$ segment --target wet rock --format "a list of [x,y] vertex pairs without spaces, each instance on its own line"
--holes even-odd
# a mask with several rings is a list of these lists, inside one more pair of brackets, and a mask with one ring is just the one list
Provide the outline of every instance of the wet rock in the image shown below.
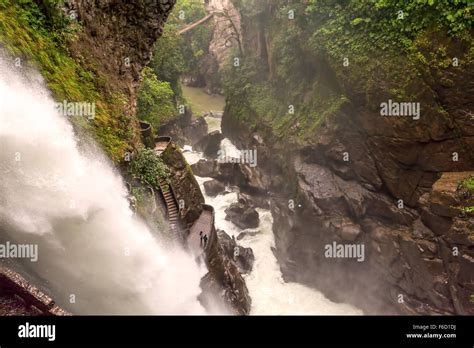
[[183,128],[183,132],[184,136],[187,140],[187,143],[192,145],[194,147],[198,143],[205,137],[207,136],[208,129],[208,125],[203,117],[199,117],[199,118],[192,120]]
[[242,229],[253,228],[258,227],[259,223],[259,214],[256,209],[248,205],[238,202],[239,203],[234,203],[229,206],[225,211],[226,215],[226,220],[233,222],[237,226]]
[[241,240],[248,236],[255,236],[259,234],[261,232],[257,231],[257,232],[244,231],[240,233],[239,233],[236,239],[239,240]]
[[213,179],[205,182],[203,184],[206,194],[212,197],[214,197],[221,193],[225,191],[225,185],[222,183],[218,181]]
[[239,192],[238,195],[238,201],[245,204],[264,209],[269,209],[270,207],[270,201],[268,196],[264,195],[256,194],[258,195],[251,195],[244,192]]
[[255,259],[255,257],[252,249],[243,247],[238,245],[233,237],[232,238],[223,231],[219,230],[218,232],[218,237],[223,249],[229,258],[233,260],[236,264],[240,272],[244,274],[251,272]]
[[342,225],[340,234],[342,239],[348,241],[355,241],[357,238],[361,233],[361,229],[359,225],[353,223],[350,223]]
[[207,116],[215,118],[221,119],[223,115],[223,112],[219,111],[211,111],[204,116]]
[[213,131],[200,139],[193,147],[198,151],[202,151],[205,156],[212,158],[216,158],[220,148],[220,144],[222,139],[222,135],[220,131]]
[[[468,91],[472,91],[472,83],[465,76],[465,70],[445,69],[433,64],[420,76],[416,61],[409,70],[403,63],[406,58],[392,56],[385,67],[369,70],[379,76],[392,76],[393,87],[399,77],[411,75],[408,91],[423,105],[423,116],[416,122],[407,118],[383,118],[374,105],[394,97],[389,80],[383,78],[383,83],[373,83],[338,68],[338,63],[330,59],[327,71],[334,71],[334,75],[327,81],[319,76],[313,81],[339,92],[341,88],[349,102],[318,125],[318,130],[300,144],[298,134],[292,138],[292,128],[283,137],[271,129],[265,119],[257,117],[251,124],[238,118],[236,112],[225,112],[222,122],[223,134],[240,148],[250,148],[255,142],[253,135],[257,133],[263,138],[256,142],[265,145],[269,152],[260,151],[258,170],[271,177],[273,229],[275,237],[275,253],[285,278],[316,286],[328,296],[340,296],[371,313],[386,312],[415,314],[474,313],[474,308],[469,299],[472,283],[468,269],[472,267],[473,215],[458,213],[456,206],[474,206],[458,199],[456,195],[468,198],[469,194],[464,191],[456,193],[446,177],[437,182],[442,172],[460,172],[474,169],[474,159],[472,155],[474,127]],[[350,239],[357,235],[356,240],[365,243],[367,255],[367,267],[352,268],[342,262],[340,266],[323,258],[320,245],[343,236]],[[441,39],[437,33],[427,35],[427,49],[434,51],[444,46],[453,56],[466,55],[469,49]],[[341,222],[349,221],[360,226],[360,234],[353,225],[342,234]],[[240,99],[227,98],[228,111],[239,107]],[[246,37],[254,37],[257,31],[253,26],[245,25]],[[302,203],[297,209],[288,209],[289,198]],[[447,88],[443,80],[449,77],[457,88]],[[258,50],[256,40],[249,40],[248,48]],[[308,101],[315,101],[313,91],[307,91]],[[405,301],[401,305],[397,299],[402,291]],[[271,51],[272,39],[269,35],[266,39]],[[352,277],[351,287],[343,286]],[[396,206],[401,198],[404,208]],[[459,162],[450,156],[459,155]],[[380,300],[380,306],[373,305],[376,300]],[[328,62],[320,61],[321,67]]]
[[194,174],[201,177],[210,177],[212,178],[217,176],[218,172],[218,164],[216,160],[201,159],[196,163],[191,166],[192,169]]
[[460,183],[470,175],[470,172],[456,172],[452,173],[443,173],[441,177],[433,186],[429,202],[431,211],[438,216],[454,218],[459,215],[462,209],[462,207],[474,205],[474,199],[471,199],[469,190],[460,187]]
[[170,179],[174,194],[178,202],[182,203],[183,207],[180,211],[180,216],[188,226],[193,223],[198,219],[202,211],[202,205],[204,202],[204,198],[197,182],[192,172],[190,171],[185,158],[174,142],[173,141],[166,151],[161,155],[164,163],[168,166],[172,173]]
[[201,117],[195,118],[190,110],[188,108],[185,113],[160,126],[157,131],[157,135],[170,136],[175,143],[182,147],[185,145],[189,145],[193,146],[208,134],[208,125],[204,118]]

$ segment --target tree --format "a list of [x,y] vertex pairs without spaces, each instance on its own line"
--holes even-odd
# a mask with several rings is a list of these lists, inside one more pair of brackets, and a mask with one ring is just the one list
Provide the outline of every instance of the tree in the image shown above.
[[167,122],[174,118],[176,114],[176,111],[173,91],[169,82],[165,82],[159,81],[151,68],[147,67],[142,71],[142,82],[140,87],[137,101],[138,111],[138,117],[142,120],[149,122],[155,129],[159,128],[162,124]]

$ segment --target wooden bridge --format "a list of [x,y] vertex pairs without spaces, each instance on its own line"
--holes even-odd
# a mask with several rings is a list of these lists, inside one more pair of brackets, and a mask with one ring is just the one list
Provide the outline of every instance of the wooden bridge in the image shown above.
[[214,16],[214,12],[212,12],[199,20],[189,25],[178,31],[178,35],[181,35],[201,24],[207,21]]

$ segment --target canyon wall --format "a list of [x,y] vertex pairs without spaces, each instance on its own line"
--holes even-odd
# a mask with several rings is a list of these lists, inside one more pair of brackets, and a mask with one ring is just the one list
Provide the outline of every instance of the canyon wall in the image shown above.
[[[353,21],[345,26],[355,42],[344,52],[339,52],[345,43],[333,48],[332,42],[345,35],[329,31],[332,19],[319,18],[316,25],[306,26],[309,8],[297,2],[254,2],[250,11],[247,2],[235,0],[241,12],[245,54],[241,58],[241,66],[230,70],[227,91],[227,107],[223,122],[223,133],[242,149],[258,149],[258,164],[253,177],[262,177],[263,189],[271,192],[277,256],[286,280],[301,282],[322,290],[331,300],[352,302],[370,313],[441,314],[473,314],[474,272],[474,217],[472,211],[473,190],[462,186],[474,172],[473,62],[472,33],[452,38],[442,27],[434,26],[418,31],[411,40],[409,50],[405,51],[395,45],[357,55],[350,54],[364,44],[363,37],[377,37],[369,28],[361,35]],[[388,100],[420,103],[420,117],[383,117],[379,107]],[[364,245],[365,259],[327,257],[327,245]],[[318,48],[305,46],[310,41]],[[366,45],[376,45],[374,39]],[[369,24],[370,19],[359,19]]]

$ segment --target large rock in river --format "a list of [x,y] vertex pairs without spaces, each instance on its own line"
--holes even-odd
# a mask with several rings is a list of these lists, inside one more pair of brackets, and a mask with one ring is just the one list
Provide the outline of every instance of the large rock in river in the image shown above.
[[255,208],[245,204],[238,202],[239,203],[234,203],[229,206],[225,211],[226,215],[226,220],[230,220],[232,222],[241,229],[254,228],[258,227],[259,223],[259,215]]
[[211,180],[204,182],[203,186],[207,195],[214,197],[221,193],[225,191],[225,185],[222,183],[216,180]]

